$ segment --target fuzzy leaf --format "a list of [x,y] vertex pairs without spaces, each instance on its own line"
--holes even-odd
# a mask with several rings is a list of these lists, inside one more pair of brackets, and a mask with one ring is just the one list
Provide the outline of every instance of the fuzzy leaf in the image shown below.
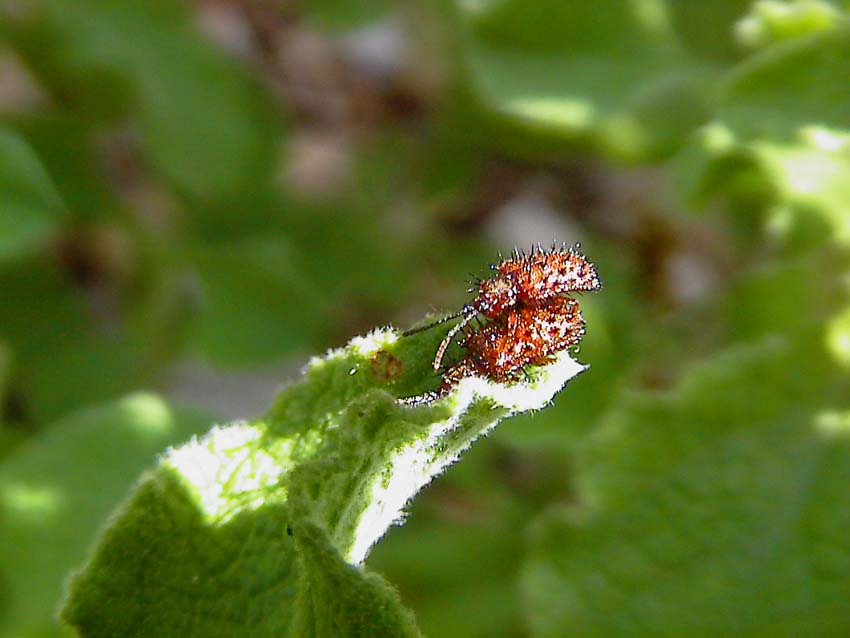
[[54,617],[66,572],[82,560],[95,532],[106,516],[124,496],[138,473],[153,462],[159,450],[201,431],[206,418],[195,412],[172,409],[156,396],[140,394],[82,411],[50,425],[43,434],[25,442],[0,464],[0,535],[4,540],[0,549],[0,573],[5,584],[2,593],[4,603],[0,617],[0,635],[45,638],[61,634]]
[[107,528],[89,564],[73,579],[63,617],[84,636],[265,636],[416,635],[416,628],[390,588],[361,566],[369,551],[391,525],[402,519],[407,501],[481,435],[510,413],[543,407],[564,383],[585,368],[563,353],[554,364],[534,371],[532,381],[505,387],[483,379],[466,379],[444,400],[411,408],[394,400],[432,389],[437,380],[429,367],[440,330],[401,340],[390,328],[353,340],[348,346],[311,361],[302,381],[282,391],[265,418],[215,428],[201,439],[169,451]]
[[291,632],[292,636],[298,638],[340,638],[370,636],[421,637],[412,614],[401,606],[397,593],[380,576],[345,562],[328,540],[320,526],[305,522],[300,527],[296,538],[303,576],[296,605],[297,612]]
[[800,340],[794,347],[776,338],[757,346],[737,348],[700,367],[670,394],[632,396],[609,418],[580,461],[580,508],[555,508],[538,521],[523,583],[534,636],[838,636],[850,630],[848,609],[850,553],[846,530],[850,522],[850,438],[846,381],[831,375],[816,338]]

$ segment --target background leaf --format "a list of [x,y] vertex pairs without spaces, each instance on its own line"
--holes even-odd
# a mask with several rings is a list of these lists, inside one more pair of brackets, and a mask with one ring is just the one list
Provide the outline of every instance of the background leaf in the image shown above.
[[706,112],[700,84],[710,68],[687,60],[686,54],[677,47],[662,3],[607,1],[590,6],[552,2],[536,3],[532,8],[521,2],[498,2],[465,11],[469,29],[467,44],[471,76],[485,106],[523,121],[526,125],[558,133],[572,141],[599,148],[620,157],[643,157],[669,151],[688,131],[700,123]]
[[32,150],[25,142],[11,132],[0,129],[0,210],[0,260],[4,261],[26,255],[44,244],[56,231],[66,211],[49,176]]
[[157,453],[167,445],[176,443],[205,428],[208,419],[195,410],[173,409],[155,395],[137,394],[118,401],[82,411],[52,425],[44,434],[21,445],[14,454],[0,463],[1,507],[0,527],[5,543],[0,555],[0,573],[3,579],[1,626],[4,634],[30,637],[59,635],[59,626],[55,619],[57,604],[67,572],[83,559],[95,533],[110,512],[125,495],[140,471],[154,462]]
[[[830,383],[816,351],[801,352],[776,341],[732,351],[696,370],[670,396],[634,396],[610,416],[583,458],[583,508],[553,510],[538,523],[524,582],[534,635],[700,635],[800,635],[833,636],[850,626],[850,617],[838,610],[848,592],[841,574],[850,558],[841,531],[848,522],[841,489],[850,474],[845,416],[828,408],[847,392],[842,383]],[[602,612],[620,604],[618,615]]]
[[[163,634],[417,634],[436,636],[622,635],[839,635],[847,633],[845,501],[845,385],[850,356],[848,296],[848,24],[846,3],[825,0],[605,1],[592,4],[474,0],[404,4],[334,0],[310,3],[18,0],[0,4],[0,458],[35,485],[51,484],[89,513],[90,452],[123,437],[121,424],[89,431],[74,424],[86,413],[138,421],[138,411],[116,407],[152,388],[170,399],[217,406],[227,426],[165,453],[104,530],[90,562],[78,574],[65,615],[97,635],[124,635],[128,626]],[[389,334],[462,308],[499,254],[553,240],[582,243],[606,284],[601,294],[577,296],[588,330],[575,356],[590,367],[544,410],[525,412],[481,442],[411,503],[403,502],[440,468],[394,461],[437,424],[466,415],[434,454],[460,450],[506,410],[486,401],[467,403],[469,386],[444,404],[402,410],[392,401],[438,388],[441,373],[430,368],[441,330],[390,343]],[[53,637],[64,631],[44,614],[59,608],[59,572],[82,559],[82,531],[62,554],[61,530],[41,514],[0,580],[0,623],[30,609],[8,633]],[[377,327],[389,326],[309,364],[303,380],[293,379],[306,357]],[[114,443],[106,468],[143,467],[134,447]],[[47,491],[14,492],[45,509]],[[44,440],[68,452],[39,461]],[[69,534],[96,526],[69,516]],[[32,588],[32,608],[13,601]],[[455,343],[445,361],[456,362],[464,349]]]
[[[279,141],[275,131],[276,118],[268,100],[256,83],[221,53],[204,42],[192,28],[185,7],[166,0],[149,2],[85,0],[70,7],[62,2],[47,2],[35,22],[25,20],[12,25],[13,33],[34,66],[44,70],[54,91],[71,95],[72,105],[95,116],[113,117],[122,110],[131,110],[139,119],[147,153],[160,171],[188,192],[203,197],[232,196],[268,182]],[[44,46],[48,36],[53,46]]]

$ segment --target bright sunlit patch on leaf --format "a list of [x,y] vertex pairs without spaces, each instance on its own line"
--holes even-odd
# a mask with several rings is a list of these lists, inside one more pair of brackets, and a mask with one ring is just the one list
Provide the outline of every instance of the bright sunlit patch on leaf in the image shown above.
[[496,405],[507,408],[513,412],[519,412],[543,408],[564,385],[568,381],[590,367],[573,360],[566,351],[558,354],[555,362],[536,371],[536,378],[531,383],[501,384],[482,378],[474,377],[460,381],[456,391],[451,394],[461,405],[469,405],[476,397],[487,397],[492,399]]
[[522,97],[506,101],[503,108],[508,112],[520,115],[532,121],[542,124],[561,126],[578,129],[584,128],[590,125],[593,119],[593,108],[588,102],[575,99],[570,100],[554,98],[536,97]]
[[286,449],[276,450],[274,454],[261,446],[262,430],[254,425],[236,424],[224,427],[215,428],[202,438],[191,443],[171,450],[163,462],[178,471],[192,488],[198,499],[200,508],[211,522],[219,524],[226,522],[241,509],[253,510],[266,503],[269,489],[277,486],[283,468],[281,464],[286,458]]
[[816,193],[822,190],[825,182],[836,178],[839,173],[839,169],[831,158],[818,154],[811,153],[795,157],[789,157],[784,164],[786,183],[789,188],[800,194],[809,194]]
[[718,122],[705,126],[701,131],[701,138],[704,148],[708,151],[715,153],[726,152],[735,146],[735,137],[732,131],[726,126]]
[[850,309],[846,309],[840,314],[828,323],[826,333],[826,344],[829,351],[837,362],[843,366],[850,368]]
[[850,242],[850,154],[847,150],[847,136],[835,135],[823,128],[805,127],[793,142],[781,142],[761,141],[752,143],[750,147],[759,159],[775,187],[783,196],[784,201],[796,215],[800,209],[818,214],[831,226],[835,238],[842,242]]
[[358,353],[364,356],[368,356],[393,344],[398,340],[398,335],[396,331],[389,328],[374,330],[363,336],[357,336],[350,341],[349,346]]
[[0,487],[0,500],[3,504],[3,508],[9,512],[15,512],[16,517],[27,519],[37,519],[40,524],[44,522],[45,517],[55,514],[62,501],[60,493],[53,487],[19,483],[9,483]]
[[784,40],[800,37],[832,27],[841,19],[841,12],[830,3],[817,0],[794,0],[783,2],[772,0],[759,0],[754,2],[750,13],[738,21],[734,29],[737,40],[746,47],[759,48]]
[[170,409],[166,403],[154,395],[140,394],[129,398],[122,407],[127,413],[126,423],[130,424],[137,433],[152,437],[160,437],[174,428],[174,419]]
[[490,10],[493,6],[497,4],[497,0],[460,0],[459,7],[463,12],[473,16],[478,14],[482,14]]
[[850,147],[850,134],[844,132],[832,130],[821,126],[808,126],[801,129],[801,136],[808,144],[822,151],[834,152]]
[[348,358],[353,352],[364,357],[368,357],[378,351],[389,346],[398,340],[398,333],[392,328],[375,329],[365,335],[354,337],[346,346],[329,350],[323,357],[312,357],[308,364],[308,369],[318,369],[335,360]]
[[465,445],[444,452],[440,442],[462,427],[462,421],[475,403],[483,399],[490,399],[493,410],[505,410],[508,417],[512,413],[544,408],[568,381],[589,367],[574,361],[565,350],[558,354],[555,362],[535,371],[535,378],[530,382],[511,384],[500,384],[484,378],[475,377],[463,378],[444,400],[452,402],[452,413],[447,419],[434,421],[425,435],[393,451],[385,472],[375,475],[368,505],[360,518],[352,544],[346,554],[346,560],[359,565],[366,557],[370,549],[392,525],[403,519],[403,507],[433,478],[458,459],[461,453],[479,437],[497,425],[498,419],[494,418],[488,426],[469,437]]
[[850,437],[850,413],[833,411],[828,411],[817,415],[815,421],[815,428],[823,437],[828,439],[839,438],[846,438]]

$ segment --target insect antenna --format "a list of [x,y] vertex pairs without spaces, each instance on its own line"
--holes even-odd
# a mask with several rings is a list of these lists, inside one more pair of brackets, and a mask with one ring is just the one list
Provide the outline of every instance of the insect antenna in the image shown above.
[[421,332],[426,331],[439,325],[446,322],[464,315],[465,313],[469,312],[469,308],[466,306],[460,310],[426,325],[417,327],[403,332],[402,336],[406,337]]

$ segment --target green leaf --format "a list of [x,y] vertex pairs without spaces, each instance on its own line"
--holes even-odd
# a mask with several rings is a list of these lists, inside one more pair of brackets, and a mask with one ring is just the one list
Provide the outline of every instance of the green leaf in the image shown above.
[[409,617],[383,582],[360,567],[372,546],[402,517],[406,503],[481,435],[513,412],[542,407],[567,380],[584,369],[564,353],[550,366],[533,371],[535,380],[505,387],[483,379],[467,378],[446,399],[417,407],[398,404],[394,399],[434,389],[435,378],[429,364],[442,333],[435,330],[403,340],[388,329],[353,339],[348,346],[311,361],[301,382],[281,392],[264,419],[212,429],[204,438],[168,452],[105,531],[91,561],[74,577],[63,616],[85,636],[155,636],[181,634],[188,636],[371,635],[416,635]]
[[25,442],[0,464],[0,535],[4,540],[0,552],[0,571],[4,584],[0,617],[0,633],[7,636],[42,637],[65,635],[53,619],[67,571],[81,562],[96,530],[124,495],[142,469],[153,463],[157,452],[200,431],[208,420],[196,412],[171,408],[156,396],[140,394],[80,412],[53,424],[42,434]]
[[550,636],[836,636],[850,631],[850,614],[845,603],[850,593],[850,549],[845,534],[850,521],[850,412],[846,412],[847,382],[834,374],[819,349],[820,333],[792,344],[776,339],[734,349],[705,362],[669,394],[632,394],[611,416],[581,457],[579,506],[554,508],[537,523],[523,582],[533,636]]
[[833,27],[841,21],[843,17],[836,4],[819,0],[792,0],[788,3],[775,0],[758,0],[752,4],[751,11],[737,23],[735,29],[738,39],[744,44],[753,48],[762,47],[786,40],[797,38]]
[[697,58],[716,61],[724,64],[742,57],[743,52],[734,38],[734,25],[746,14],[752,3],[751,0],[714,0],[710,3],[702,2],[667,2],[673,25],[681,43]]
[[74,219],[86,222],[113,219],[118,216],[120,209],[105,170],[102,148],[99,148],[98,131],[74,115],[66,113],[30,113],[13,119],[14,127],[35,149],[52,178],[58,191]]
[[301,6],[306,16],[318,22],[320,26],[332,29],[347,29],[354,28],[365,23],[376,21],[386,16],[394,4],[386,0],[314,0]]
[[840,79],[850,63],[850,45],[847,28],[837,28],[808,37],[773,47],[735,68],[728,78],[721,101],[718,117],[740,140],[749,141],[771,137],[777,141],[796,135],[804,127],[822,127],[829,130],[843,131],[850,127],[850,98],[842,92]]
[[196,347],[214,362],[229,365],[268,361],[285,354],[305,349],[317,340],[324,323],[319,318],[328,315],[322,291],[310,286],[298,262],[298,251],[282,236],[244,239],[217,245],[207,244],[194,247],[191,256],[202,283],[203,300],[195,340]]
[[576,144],[589,145],[619,157],[644,158],[664,154],[680,145],[685,136],[707,116],[702,86],[709,68],[692,63],[675,42],[663,4],[654,1],[632,2],[609,0],[591,3],[567,3],[553,0],[531,3],[509,0],[504,2],[464,3],[461,11],[467,26],[466,45],[471,82],[483,105],[528,127]]
[[0,333],[10,346],[14,359],[11,382],[20,391],[26,417],[37,423],[45,424],[86,405],[100,402],[131,391],[139,386],[150,375],[151,361],[143,346],[119,331],[109,332],[92,320],[84,298],[68,285],[59,272],[45,263],[28,260],[0,270]]
[[[502,638],[520,638],[527,635],[516,587],[516,577],[525,554],[526,528],[530,517],[538,513],[542,504],[563,496],[568,480],[558,457],[547,453],[520,453],[502,443],[509,431],[522,430],[528,425],[513,419],[508,427],[499,427],[485,445],[475,446],[464,454],[463,461],[450,468],[437,484],[430,487],[414,502],[405,526],[384,538],[369,557],[369,565],[397,585],[403,596],[415,609],[418,622],[425,636],[498,636]],[[579,380],[593,375],[585,373],[571,383],[571,394]],[[548,408],[536,417],[545,416],[553,408]]]
[[141,123],[145,146],[156,167],[185,191],[206,198],[237,195],[270,182],[279,144],[277,117],[267,95],[248,74],[202,38],[192,24],[187,8],[172,0],[140,2],[133,0],[81,0],[71,4],[58,0],[43,2],[42,22],[22,25],[15,40],[48,85],[80,109],[82,117],[112,117],[128,108]]
[[[774,46],[736,68],[727,79],[715,121],[703,129],[677,163],[681,196],[691,204],[699,206],[721,195],[730,199],[742,195],[747,202],[757,201],[759,205],[750,208],[769,212],[770,229],[788,235],[812,234],[811,230],[819,221],[833,237],[845,243],[850,242],[850,210],[848,206],[850,175],[850,101],[841,79],[850,69],[850,29],[838,28]],[[761,197],[748,197],[753,192],[761,193]]]
[[66,211],[49,176],[36,155],[27,144],[12,132],[0,129],[0,262],[26,255],[41,245],[54,233],[65,216]]
[[[771,334],[781,334],[792,337],[820,329],[847,305],[846,276],[849,258],[836,249],[809,253],[797,258],[787,257],[752,270],[730,283],[728,293],[719,308],[729,330],[738,339],[749,342]],[[795,300],[789,308],[789,299]]]
[[345,562],[331,544],[320,526],[306,522],[300,524],[296,540],[303,576],[296,604],[297,613],[290,634],[295,637],[314,638],[337,638],[369,636],[421,637],[412,614],[401,606],[397,593],[379,576]]
[[374,309],[398,303],[399,291],[405,289],[412,267],[410,253],[404,240],[395,235],[383,215],[341,201],[332,206],[293,203],[290,208],[299,211],[286,218],[285,228],[260,232],[250,228],[243,235],[196,243],[189,248],[188,259],[195,268],[202,285],[202,307],[194,343],[197,349],[217,364],[240,365],[269,361],[294,352],[305,352],[324,341],[343,316],[381,314]]

